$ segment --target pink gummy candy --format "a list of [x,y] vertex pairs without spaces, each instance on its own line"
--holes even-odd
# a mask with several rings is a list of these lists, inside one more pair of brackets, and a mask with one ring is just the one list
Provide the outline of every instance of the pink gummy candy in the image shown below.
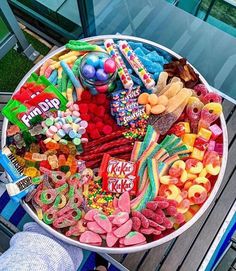
[[121,225],[125,223],[129,218],[129,214],[126,212],[119,212],[114,218],[112,221],[112,224],[120,226]]
[[131,219],[133,224],[132,225],[132,230],[137,231],[140,229],[141,225],[141,220],[137,217],[132,217]]
[[222,134],[222,129],[216,124],[214,124],[210,126],[209,129],[212,133],[212,139],[215,139]]
[[123,193],[118,200],[118,206],[121,211],[130,213],[130,196],[128,192],[127,191]]
[[132,232],[130,232],[124,239],[124,244],[125,246],[129,246],[139,244],[145,242],[146,240],[145,236],[141,233],[134,231]]
[[112,225],[110,221],[106,215],[102,214],[96,214],[94,217],[94,219],[100,227],[101,227],[107,232],[111,232],[112,230]]
[[99,214],[99,210],[93,209],[90,210],[85,214],[84,219],[88,221],[94,221],[94,216],[97,214]]
[[195,96],[198,97],[202,102],[204,97],[208,92],[208,90],[204,84],[199,84],[195,86],[194,89]]
[[211,102],[222,103],[222,99],[221,96],[216,93],[210,92],[212,93],[207,93],[203,98],[203,100],[204,104],[211,103]]
[[140,231],[141,233],[147,235],[151,235],[155,230],[156,229],[149,227],[151,228],[145,229],[146,228],[141,228]]
[[214,140],[210,140],[208,146],[208,150],[210,151],[214,151],[215,149],[216,142]]
[[95,221],[90,221],[92,222],[88,222],[87,225],[88,230],[89,230],[96,233],[101,234],[105,234],[106,232],[103,228],[98,225]]
[[132,221],[130,218],[126,223],[121,226],[114,231],[114,235],[119,238],[126,236],[131,230],[132,228]]
[[96,233],[89,231],[84,231],[86,232],[82,233],[79,240],[81,241],[79,242],[90,244],[98,244],[102,242],[102,238]]
[[108,234],[107,232],[106,241],[108,247],[113,247],[117,241],[118,240],[118,236],[117,238],[112,232],[109,232]]

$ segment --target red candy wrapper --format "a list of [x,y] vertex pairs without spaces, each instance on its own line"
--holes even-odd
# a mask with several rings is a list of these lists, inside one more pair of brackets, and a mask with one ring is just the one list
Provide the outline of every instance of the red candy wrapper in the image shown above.
[[136,195],[138,179],[139,179],[138,174],[137,176],[138,165],[137,163],[111,157],[109,154],[104,154],[100,168],[99,172],[99,176],[103,177],[102,178],[102,187],[103,191],[105,191],[113,193],[123,193],[127,191],[132,195]]

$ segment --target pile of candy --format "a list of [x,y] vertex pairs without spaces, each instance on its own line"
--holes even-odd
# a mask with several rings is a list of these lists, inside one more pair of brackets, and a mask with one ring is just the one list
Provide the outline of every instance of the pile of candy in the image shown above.
[[191,219],[206,201],[210,194],[220,172],[223,152],[223,132],[221,128],[220,116],[222,112],[221,98],[218,94],[210,92],[201,82],[198,75],[184,59],[174,59],[165,51],[148,47],[143,44],[121,40],[117,42],[108,38],[102,46],[79,41],[71,41],[65,45],[67,49],[45,62],[12,97],[1,112],[11,123],[7,130],[7,144],[0,153],[0,162],[9,174],[11,181],[7,186],[8,193],[15,200],[25,199],[41,220],[66,236],[93,246],[122,247],[141,245],[161,238],[176,230]]

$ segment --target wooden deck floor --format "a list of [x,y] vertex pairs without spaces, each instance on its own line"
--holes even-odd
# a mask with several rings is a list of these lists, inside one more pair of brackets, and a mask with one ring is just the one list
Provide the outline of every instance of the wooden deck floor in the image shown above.
[[[169,242],[150,250],[126,255],[110,255],[119,262],[130,271],[155,271],[159,270],[164,271],[173,271],[177,270],[184,271],[191,271],[198,270],[202,261],[219,230],[235,200],[236,182],[236,131],[236,106],[225,99],[223,103],[224,115],[227,123],[229,143],[229,153],[227,166],[222,184],[215,199],[200,220],[184,233],[173,241]],[[0,110],[10,97],[9,95],[4,95],[0,92]],[[0,113],[0,132],[2,129],[2,116]]]

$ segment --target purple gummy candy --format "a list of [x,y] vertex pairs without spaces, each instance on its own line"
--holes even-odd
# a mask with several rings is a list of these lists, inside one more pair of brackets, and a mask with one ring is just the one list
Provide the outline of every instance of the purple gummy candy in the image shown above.
[[109,75],[106,73],[105,73],[104,69],[98,69],[96,72],[96,76],[99,81],[106,81],[108,79]]
[[94,67],[91,65],[86,64],[86,66],[85,64],[82,68],[82,74],[83,74],[85,78],[90,79],[91,79],[95,76],[95,72],[96,72]]

